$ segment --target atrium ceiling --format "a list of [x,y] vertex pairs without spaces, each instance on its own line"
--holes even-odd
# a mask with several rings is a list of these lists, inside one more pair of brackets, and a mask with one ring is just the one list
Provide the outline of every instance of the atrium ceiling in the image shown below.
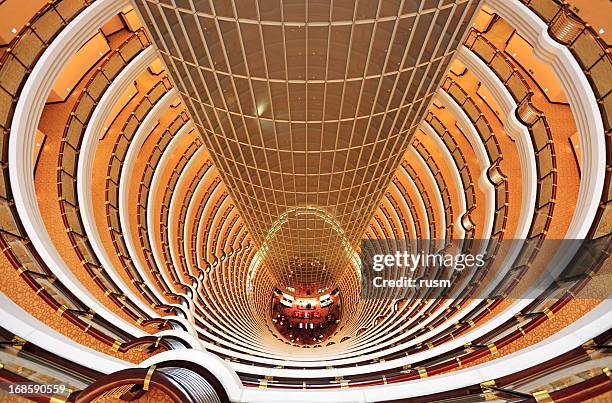
[[257,245],[262,251],[265,269],[270,271],[280,287],[297,289],[299,294],[320,294],[337,287],[344,270],[356,268],[350,262],[379,201],[391,180],[475,12],[478,2],[472,0],[407,2],[351,1],[273,1],[179,3],[174,4],[146,0],[138,3],[140,11],[192,116],[204,141]]

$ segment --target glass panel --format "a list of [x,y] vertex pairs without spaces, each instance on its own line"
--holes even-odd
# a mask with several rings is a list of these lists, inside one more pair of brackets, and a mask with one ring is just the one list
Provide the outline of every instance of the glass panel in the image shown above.
[[79,210],[75,208],[64,203],[64,212],[65,210],[64,216],[66,217],[68,228],[77,233],[81,235],[85,235],[85,233],[81,226],[79,214]]
[[471,182],[471,180],[468,169],[467,168],[462,170],[461,169],[460,173],[464,188],[465,187],[470,186]]
[[493,162],[497,161],[501,155],[501,154],[494,137],[490,137],[490,138],[485,144],[490,160]]
[[490,132],[489,128],[485,120],[483,119],[479,119],[475,124],[477,130],[482,140],[485,141],[489,138]]
[[14,216],[11,208],[11,204],[8,200],[0,199],[0,229],[18,235],[20,234],[19,229],[18,231],[17,221]]
[[39,53],[40,53],[44,46],[44,43],[30,30],[26,30],[26,31],[17,43],[12,51],[13,55],[14,55],[26,66],[32,66]]
[[8,180],[8,174],[5,167],[0,167],[0,197],[8,198],[9,183]]
[[507,82],[506,86],[516,101],[518,103],[525,98],[528,93],[528,89],[523,82],[520,77],[517,73],[514,73]]
[[506,202],[506,190],[505,186],[501,185],[495,188],[496,198],[495,203],[496,201],[496,210],[498,210],[502,208]]
[[75,119],[71,119],[68,127],[65,133],[65,137],[64,138],[68,144],[70,144],[73,148],[78,149],[79,147],[84,126],[79,121]]
[[546,229],[548,225],[548,220],[549,208],[542,208],[536,212],[535,217],[533,222],[533,226],[530,232],[530,236],[535,236],[543,233]]
[[469,210],[474,206],[475,202],[475,195],[474,188],[475,187],[471,186],[466,189],[465,190],[466,199],[467,203],[467,209]]
[[496,234],[500,232],[504,229],[504,214],[505,210],[499,210],[501,211],[496,211],[495,214],[493,226],[493,233]]
[[[139,195],[139,205],[145,207],[146,207],[147,203],[148,195],[149,191],[145,188]],[[146,225],[146,223],[143,223],[143,225]]]
[[122,237],[118,237],[118,242],[116,242],[116,247],[118,250],[119,255],[124,257],[129,258],[129,253],[127,249],[125,244],[121,238]]
[[463,168],[464,164],[463,157],[459,148],[455,148],[451,154],[455,163],[456,164],[458,169],[460,170]]
[[109,175],[111,179],[115,182],[118,182],[120,174],[122,162],[118,159],[119,158],[113,157],[112,163],[110,165],[110,170]]
[[176,134],[180,128],[183,124],[183,120],[182,119],[178,119],[174,121],[171,124],[168,129],[171,134]]
[[596,93],[598,98],[599,98],[609,93],[612,89],[612,64],[608,57],[603,57],[591,68],[590,72],[590,76],[594,84],[594,89]]
[[62,165],[62,169],[68,174],[72,174],[76,172],[77,164],[77,151],[67,144],[62,151],[62,157],[61,161]]
[[61,171],[60,175],[61,193],[61,197],[69,203],[75,206],[79,203],[74,189],[74,182],[72,178],[67,174]]
[[2,234],[6,242],[15,256],[22,266],[26,267],[30,271],[41,274],[45,274],[45,270],[40,266],[34,256],[30,251],[26,245],[26,242],[19,238],[6,234]]
[[473,103],[474,102],[466,102],[463,107],[466,113],[472,122],[476,121],[478,118],[480,114],[480,112]]
[[143,49],[143,47],[138,37],[134,36],[119,49],[119,51],[126,62],[128,62],[137,54]]
[[508,62],[501,54],[497,54],[491,63],[492,68],[501,81],[505,82],[512,75],[513,69],[511,65]]
[[141,103],[135,108],[134,113],[136,117],[139,121],[142,121],[148,112],[151,107],[151,103],[150,102],[147,98],[143,98]]
[[570,47],[570,49],[574,52],[583,68],[588,69],[601,57],[606,53],[587,30],[582,32],[584,33],[580,35]]
[[553,0],[532,0],[529,5],[532,7],[535,12],[539,15],[548,23],[551,21],[560,8],[559,4],[558,4]]
[[0,69],[0,86],[7,90],[11,95],[15,96],[20,85],[22,81],[26,75],[26,68],[12,55],[8,55],[3,65]]
[[69,21],[81,12],[91,1],[89,0],[61,0],[55,7],[64,20]]
[[608,235],[612,232],[612,203],[607,203],[596,230],[594,237],[597,238]]
[[146,186],[150,185],[152,179],[153,173],[153,168],[147,165],[144,172],[143,181]]
[[443,125],[438,119],[434,117],[431,121],[431,125],[434,130],[439,134],[441,135],[442,134],[445,132],[445,129]]
[[129,144],[128,141],[124,136],[120,136],[116,144],[115,152],[118,156],[122,156],[126,155],[128,148]]
[[177,172],[181,172],[186,164],[187,164],[189,158],[191,158],[192,152],[189,152],[192,150],[188,150],[188,151],[181,159],[175,168]]
[[[523,246],[520,253],[518,258],[514,265],[515,268],[526,265],[533,261],[538,252],[539,239],[528,239],[523,242]],[[547,209],[541,209],[537,214],[541,213],[538,219],[546,218]],[[535,233],[538,234],[539,232]]]
[[130,118],[126,124],[123,129],[123,133],[125,137],[129,140],[131,140],[135,134],[136,131],[139,124],[138,120],[134,117],[130,117]]
[[538,208],[549,202],[552,201],[553,195],[553,175],[547,175],[539,184],[539,189]]
[[603,100],[602,107],[603,111],[602,115],[602,119],[604,124],[604,128],[609,131],[611,127],[610,121],[612,117],[612,95],[608,94]]
[[118,190],[117,186],[113,182],[109,182],[108,190],[107,195],[107,200],[110,204],[112,206],[118,207],[119,204],[118,199]]
[[447,189],[444,189],[444,191],[442,191],[442,197],[444,206],[447,208],[451,206],[451,201],[449,193]]
[[172,193],[170,192],[165,192],[164,196],[164,200],[163,202],[164,206],[168,206],[170,205],[170,201]]
[[44,42],[48,44],[51,40],[63,27],[64,23],[60,16],[53,10],[50,10],[40,16],[31,26],[31,27],[36,33]]
[[171,135],[168,134],[168,132],[164,132],[164,134],[163,134],[158,142],[158,145],[157,145],[160,150],[165,150],[167,146],[170,142],[172,138]]
[[433,160],[434,159],[428,158],[426,161],[427,164],[429,168],[434,175],[438,172],[438,169]]
[[161,152],[159,149],[155,148],[152,153],[150,160],[151,165],[156,166],[157,166],[158,163],[160,158],[161,158]]
[[107,61],[102,68],[104,75],[110,80],[114,79],[119,72],[121,71],[125,64],[120,55],[115,52]]
[[80,122],[85,123],[87,122],[90,115],[95,106],[93,100],[88,96],[82,96],[75,110],[75,115],[79,120]]
[[88,92],[94,100],[99,100],[109,84],[108,80],[104,76],[103,74],[96,74],[89,83],[87,87]]
[[548,134],[546,129],[545,124],[543,119],[539,118],[536,122],[531,128],[532,137],[534,141],[536,151],[541,149],[547,145],[548,141]]
[[59,303],[65,305],[70,309],[78,309],[78,305],[72,301],[72,299],[62,293],[60,290],[51,279],[41,278],[36,278],[37,282],[46,289],[46,290],[52,297],[55,300]]
[[7,122],[12,105],[13,101],[13,97],[7,92],[4,89],[0,88],[0,126],[7,128],[10,124]]
[[474,44],[473,48],[474,52],[478,54],[480,58],[484,60],[488,64],[492,60],[496,53],[494,48],[490,45],[480,36]]
[[156,86],[148,93],[148,97],[151,103],[154,104],[157,102],[166,91],[165,87],[164,86],[160,84],[156,84]]
[[98,265],[99,263],[94,252],[90,248],[89,242],[88,242],[86,237],[75,236],[75,238],[79,251],[83,257],[86,262],[91,264]]
[[466,100],[467,96],[462,92],[458,86],[454,84],[449,89],[449,93],[455,100],[455,101],[461,105]]
[[177,182],[179,177],[177,173],[175,172],[173,172],[170,180],[168,184],[169,189],[170,188],[174,188]]
[[552,171],[554,167],[553,164],[553,159],[552,150],[550,146],[543,149],[537,153],[537,161],[539,176],[541,178]]
[[442,139],[445,144],[449,149],[450,150],[454,147],[455,147],[454,141],[452,137],[449,132],[445,132],[442,137]]
[[119,216],[116,209],[111,209],[110,214],[107,216],[109,220],[111,228],[115,229],[115,230],[120,232],[121,226],[120,228],[120,223]]

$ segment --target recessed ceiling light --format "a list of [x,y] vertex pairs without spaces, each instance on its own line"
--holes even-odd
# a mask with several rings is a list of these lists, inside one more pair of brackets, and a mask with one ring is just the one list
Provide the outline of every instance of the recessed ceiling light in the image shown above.
[[17,33],[17,29],[16,28],[12,28],[11,31],[13,34]]
[[601,29],[600,27],[599,32],[601,34],[605,33],[605,31],[602,27]]

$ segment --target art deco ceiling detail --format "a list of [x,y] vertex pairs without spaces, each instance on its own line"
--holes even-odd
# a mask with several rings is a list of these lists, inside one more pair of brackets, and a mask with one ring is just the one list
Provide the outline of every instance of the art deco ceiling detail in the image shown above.
[[203,138],[258,246],[265,246],[264,262],[281,286],[312,292],[335,285],[348,264],[347,243],[356,247],[411,138],[444,74],[451,57],[463,37],[478,2],[470,0],[446,1],[359,1],[355,7],[355,1],[187,1],[161,2],[144,0],[137,2],[141,14],[164,58],[174,82],[183,96]]

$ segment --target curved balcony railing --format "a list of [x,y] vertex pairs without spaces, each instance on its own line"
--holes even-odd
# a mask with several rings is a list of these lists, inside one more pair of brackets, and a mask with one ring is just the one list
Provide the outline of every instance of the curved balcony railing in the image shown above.
[[[612,149],[610,133],[612,129],[611,119],[612,115],[612,85],[610,81],[610,73],[612,69],[612,57],[608,44],[600,37],[596,31],[571,10],[568,4],[555,0],[520,0],[544,21],[549,27],[548,31],[550,36],[568,48],[582,69],[593,91],[600,110],[606,136],[606,150]],[[594,223],[589,233],[589,238],[598,238],[608,236],[612,233],[612,206],[610,193],[612,165],[612,153],[606,152],[606,168],[604,189]]]
[[[0,379],[14,384],[27,383],[46,385],[57,385],[53,394],[58,400],[65,399],[74,391],[81,389],[104,375],[102,373],[58,356],[37,346],[31,342],[20,337],[1,327],[0,328]],[[41,393],[40,402],[45,397]],[[44,365],[39,364],[44,360]],[[2,390],[0,393],[7,393]],[[49,400],[49,394],[46,399]]]
[[413,147],[425,162],[433,177],[439,193],[442,199],[444,213],[446,222],[445,235],[445,240],[452,240],[453,238],[454,219],[453,204],[451,201],[450,193],[444,179],[444,176],[434,159],[422,143],[415,139],[412,144]]
[[[191,243],[191,249],[192,253],[191,256],[195,266],[199,268],[200,273],[203,279],[205,274],[210,272],[214,266],[213,265],[214,262],[209,262],[206,255],[201,257],[197,255],[198,245],[198,232],[195,228],[192,232]],[[196,213],[196,218],[195,223],[205,219],[204,212],[216,188],[221,185],[221,180],[218,176],[213,179],[210,186],[205,190],[204,195]],[[215,255],[214,259],[220,260]],[[208,228],[208,223],[207,221],[206,228]]]
[[[58,382],[68,386],[61,394],[53,395],[57,399],[72,401],[91,401],[103,395],[131,399],[154,388],[169,396],[173,396],[182,401],[212,401],[227,402],[227,394],[219,382],[206,371],[192,364],[179,361],[162,363],[146,368],[134,368],[104,375],[61,358],[7,332],[2,330],[0,334],[2,338],[0,352],[18,358],[18,366],[10,364],[0,368],[2,378],[11,382],[28,382],[36,384],[49,384],[48,375],[39,372],[34,368],[24,373],[23,368],[28,368],[30,353],[43,357],[55,371],[53,375]],[[558,371],[567,374],[568,365],[577,365],[591,360],[591,356],[609,344],[611,335],[609,331],[596,337],[590,342],[561,355],[555,359],[534,367],[502,377],[494,378],[487,382],[438,395],[428,395],[429,400],[449,399],[459,402],[469,402],[478,397],[485,399],[521,398],[525,401],[534,402],[546,395],[554,399],[580,401],[592,395],[607,392],[610,374],[606,367],[598,372],[594,371],[585,379],[572,382],[560,389],[548,390],[542,389],[532,395],[518,391],[514,385],[528,379],[554,374]],[[323,382],[308,380],[295,387],[285,384],[286,379],[268,376],[263,378],[241,374],[246,386],[265,388],[311,388],[312,384],[319,388],[347,388],[401,382],[397,374],[379,374],[376,382],[358,375],[350,379],[340,378],[331,378]],[[435,369],[406,366],[399,375],[406,377],[408,373],[417,378],[436,375]],[[463,348],[472,352],[481,351],[491,354],[497,348],[493,345],[472,344]],[[462,368],[472,360],[455,357],[453,361],[457,369]],[[199,392],[189,388],[180,389],[180,385],[198,385]],[[32,364],[39,362],[32,359]]]
[[[147,204],[154,173],[165,150],[174,136],[188,119],[185,113],[179,113],[173,120],[159,137],[148,158],[139,186],[137,210],[138,232],[138,237],[145,257],[144,261],[148,268],[150,273],[154,273],[156,282],[159,288],[165,292],[169,292],[169,285],[165,283],[165,279],[160,275],[152,251],[151,242],[149,238],[147,218]],[[147,102],[153,103],[163,95],[164,91],[172,86],[166,77],[157,84],[151,99]],[[152,105],[143,104],[142,109],[147,111]],[[143,119],[144,114],[136,118]]]
[[607,132],[611,130],[610,118],[612,114],[612,100],[609,96],[612,89],[610,81],[610,71],[612,71],[612,56],[608,45],[593,28],[583,21],[577,14],[573,12],[568,4],[557,0],[520,0],[549,25],[548,32],[551,37],[568,48],[579,64],[592,87],[600,109],[604,123],[604,127]]
[[[191,271],[186,259],[185,252],[182,247],[184,245],[185,237],[184,239],[185,228],[189,222],[189,218],[187,215],[189,206],[193,201],[196,191],[196,189],[208,171],[209,172],[212,168],[212,163],[210,160],[206,160],[202,166],[201,166],[191,182],[186,193],[185,198],[181,206],[180,217],[179,215],[177,234],[177,240],[176,244],[179,245],[179,264],[183,272],[184,273],[189,276],[198,276],[202,270],[197,264],[197,260],[191,260],[195,263],[191,267]],[[197,240],[197,233],[191,232],[187,232],[191,234],[191,245],[195,245],[193,242],[195,236]]]
[[[413,220],[415,229],[415,233],[416,239],[423,239],[421,226],[423,225],[418,215],[418,212],[412,200],[409,195],[409,193],[397,176],[393,178],[393,183],[397,188],[400,195],[408,206],[413,215]],[[388,197],[392,196],[390,193],[386,196]],[[397,205],[396,201],[393,206]],[[394,200],[393,198],[389,200]]]
[[408,162],[409,161],[404,160],[401,165],[408,175],[412,180],[415,184],[423,201],[428,218],[429,234],[429,239],[437,239],[441,237],[436,231],[436,223],[433,214],[434,214],[430,197],[417,173],[414,169]]
[[[63,133],[58,160],[57,185],[60,197],[59,204],[65,228],[73,248],[84,268],[105,294],[109,298],[134,320],[139,320],[149,319],[148,315],[134,302],[128,299],[123,299],[121,291],[103,268],[90,243],[81,218],[78,201],[76,184],[78,167],[79,151],[89,119],[99,101],[111,83],[113,78],[135,57],[149,45],[142,28],[129,37],[105,59],[88,82],[75,103]],[[130,277],[141,281],[137,274]]]
[[2,170],[0,177],[0,246],[9,262],[16,270],[25,283],[60,316],[97,340],[109,346],[131,340],[131,335],[101,317],[75,297],[56,277],[40,257],[30,241],[15,208],[8,173],[8,147],[12,117],[19,93],[29,73],[44,50],[69,22],[92,2],[83,0],[79,1],[56,0],[48,2],[11,42],[9,47],[0,59],[0,166]]
[[462,108],[476,130],[485,149],[491,165],[487,172],[489,180],[495,188],[495,207],[493,229],[491,239],[499,239],[503,238],[508,215],[508,200],[509,198],[507,180],[501,169],[499,164],[503,157],[499,143],[491,127],[483,113],[474,101],[460,85],[448,76],[443,83],[441,88]]
[[162,251],[167,271],[172,273],[173,278],[178,280],[183,276],[189,276],[190,273],[184,271],[179,275],[178,268],[174,265],[170,249],[169,234],[169,221],[171,201],[179,179],[184,169],[191,158],[201,146],[201,140],[197,137],[184,151],[179,158],[176,165],[172,170],[169,181],[165,186],[159,217],[159,221],[162,225],[161,239]]
[[443,124],[432,112],[428,112],[425,119],[438,135],[445,145],[453,160],[461,181],[461,187],[465,195],[466,201],[466,211],[461,223],[466,231],[466,238],[473,238],[475,233],[473,225],[469,219],[469,215],[476,209],[476,193],[470,170],[464,155],[457,143],[453,137]]
[[[108,165],[106,179],[106,201],[105,205],[108,229],[112,239],[115,251],[125,271],[135,277],[138,272],[126,246],[120,219],[119,206],[119,188],[120,178],[123,162],[127,154],[129,145],[141,122],[161,97],[171,89],[171,85],[167,79],[162,79],[155,84],[135,107],[133,112],[124,124],[120,133],[115,142]],[[180,298],[173,294],[168,287],[158,271],[150,271],[167,297]],[[176,308],[164,303],[151,302],[151,308],[158,309],[167,314],[177,314]],[[134,278],[144,286],[145,280],[139,276]],[[148,293],[146,298],[153,298],[154,294]]]
[[508,90],[517,104],[516,116],[526,126],[530,134],[535,153],[538,181],[535,211],[535,218],[532,222],[528,238],[546,238],[552,220],[557,190],[557,165],[553,138],[545,117],[531,102],[532,92],[527,82],[519,70],[512,63],[509,58],[500,51],[478,31],[471,29],[464,43],[466,47],[474,52],[495,74]]
[[[389,201],[393,207],[393,208],[400,219],[400,224],[402,227],[402,233],[404,234],[404,238],[410,238],[410,232],[407,226],[409,222],[398,202],[395,198],[394,193],[387,191],[385,196]],[[418,218],[415,215],[416,212],[412,206],[412,201],[405,198],[405,202],[412,215],[412,219],[414,223],[414,228],[415,236],[418,240],[420,237],[420,231]],[[394,182],[395,184],[395,177]]]

